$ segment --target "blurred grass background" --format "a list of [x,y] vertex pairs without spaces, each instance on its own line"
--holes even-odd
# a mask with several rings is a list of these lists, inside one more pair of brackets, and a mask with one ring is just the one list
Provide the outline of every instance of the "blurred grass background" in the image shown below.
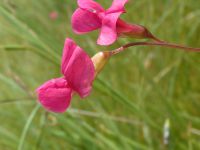
[[[157,47],[133,47],[121,54],[113,57],[95,81],[93,91],[90,96],[83,100],[76,96],[73,99],[71,107],[66,113],[62,114],[47,113],[44,109],[38,106],[34,91],[41,84],[49,79],[61,76],[60,71],[60,62],[64,40],[68,37],[72,38],[92,56],[97,52],[101,50],[110,50],[116,48],[125,43],[133,41],[132,39],[119,39],[117,43],[109,47],[101,47],[96,45],[98,31],[85,35],[80,36],[73,33],[71,28],[70,19],[73,12],[77,7],[76,1],[64,0],[20,0],[16,1],[8,0],[0,0],[0,123],[0,149],[5,150],[51,150],[70,149],[74,150],[83,149],[87,150],[89,149],[96,150],[103,149],[122,150],[120,149],[130,150],[134,149],[141,150],[180,150],[195,150],[200,149],[200,66],[200,55],[196,53],[191,53],[173,49]],[[160,38],[169,41],[200,48],[200,1],[196,0],[131,0],[126,6],[127,13],[121,17],[128,21],[141,24],[147,27],[156,35]],[[163,127],[166,126],[166,120],[170,121],[169,135],[168,144],[165,143],[163,137]],[[98,0],[106,9],[111,4],[111,0],[108,1]],[[54,21],[48,16],[52,12],[57,12],[58,16]]]

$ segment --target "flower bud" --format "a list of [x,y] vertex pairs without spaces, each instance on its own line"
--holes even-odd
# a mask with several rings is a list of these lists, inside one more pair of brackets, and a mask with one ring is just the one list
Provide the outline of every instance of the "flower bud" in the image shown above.
[[103,68],[109,59],[110,57],[110,52],[109,51],[105,51],[103,52],[99,52],[92,57],[91,59],[94,65],[95,69],[95,76],[97,76],[97,75]]

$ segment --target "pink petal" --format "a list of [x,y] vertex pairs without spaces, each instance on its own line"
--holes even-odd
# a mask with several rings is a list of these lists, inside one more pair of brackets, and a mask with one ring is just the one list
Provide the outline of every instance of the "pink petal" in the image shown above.
[[71,99],[72,91],[67,84],[67,81],[63,78],[57,78],[48,81],[41,86],[37,89],[38,97],[39,101],[42,105],[45,108],[49,111],[55,112],[57,113],[61,113],[65,112],[65,110],[69,107]]
[[81,48],[77,46],[75,42],[74,42],[70,39],[66,39],[65,44],[63,51],[62,66],[62,72],[64,75],[70,86],[74,91],[78,92],[81,97],[83,97],[88,96],[91,90],[92,83],[94,79],[95,70],[94,67],[93,63],[89,56]]
[[96,2],[92,0],[78,0],[78,4],[80,8],[85,9],[91,12],[96,13],[103,11],[104,11],[104,10],[101,5]]
[[101,32],[97,42],[100,45],[109,45],[115,42],[117,38],[116,24],[119,17],[122,12],[117,12],[119,13],[114,13],[108,14],[103,18]]
[[83,9],[78,8],[78,9],[73,13],[71,21],[72,25],[72,28],[75,33],[80,34],[86,33],[97,29],[101,27],[101,21],[97,14],[93,13]]
[[121,12],[125,12],[124,5],[129,1],[127,0],[113,0],[113,2],[111,6],[106,12],[108,13]]
[[75,43],[71,39],[67,38],[65,41],[63,51],[62,58],[61,67],[61,71],[64,76],[66,68],[68,68],[69,63],[72,56],[74,52],[74,51],[76,48],[77,47]]

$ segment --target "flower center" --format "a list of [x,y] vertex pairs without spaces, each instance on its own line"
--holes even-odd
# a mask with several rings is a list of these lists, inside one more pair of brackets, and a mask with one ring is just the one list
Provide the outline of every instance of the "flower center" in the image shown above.
[[103,19],[105,16],[106,15],[105,12],[100,12],[99,14],[98,12],[98,17],[101,19]]

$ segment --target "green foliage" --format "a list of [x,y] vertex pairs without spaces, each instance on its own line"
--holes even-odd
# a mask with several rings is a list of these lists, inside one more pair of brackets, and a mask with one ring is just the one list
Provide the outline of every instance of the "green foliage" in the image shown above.
[[[84,100],[80,100],[79,96],[74,97],[71,107],[65,114],[58,114],[48,113],[37,105],[37,101],[34,90],[45,81],[60,76],[60,62],[63,44],[66,37],[72,38],[92,56],[98,51],[103,50],[111,50],[116,48],[123,44],[133,41],[132,39],[119,39],[115,45],[108,47],[101,47],[96,45],[97,31],[84,35],[75,35],[72,31],[70,23],[70,18],[73,12],[76,8],[76,1],[62,0],[57,1],[49,0],[20,0],[16,1],[8,0],[0,0],[0,103],[0,149],[7,150],[34,150],[89,149],[96,150],[101,149],[128,150],[136,149],[140,150],[159,149],[179,149],[192,150],[200,149],[199,138],[200,140],[200,85],[200,63],[199,54],[186,52],[167,48],[143,47],[133,47],[121,54],[113,57],[108,64],[95,81],[92,94]],[[130,1],[126,8],[128,13],[121,16],[128,21],[141,24],[147,27],[156,35],[160,38],[169,41],[196,47],[200,47],[200,19],[200,2],[196,0],[151,0],[128,0]],[[170,130],[169,145],[163,144],[163,127],[168,118],[170,121]],[[54,11],[58,12],[58,17],[55,21],[50,19],[49,14]],[[112,1],[98,1],[107,8]]]

